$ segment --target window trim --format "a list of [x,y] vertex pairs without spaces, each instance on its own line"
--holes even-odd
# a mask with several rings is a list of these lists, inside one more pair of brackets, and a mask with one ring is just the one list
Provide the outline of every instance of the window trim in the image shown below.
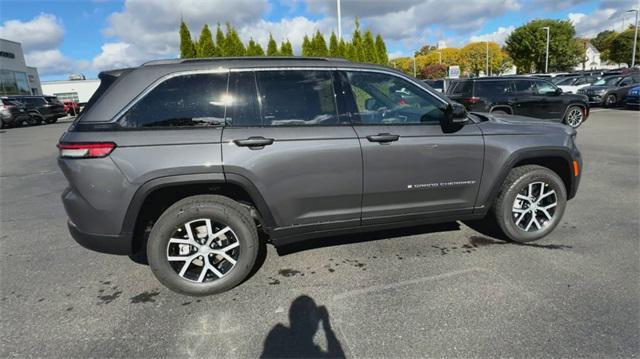
[[[334,66],[328,67],[314,66],[289,66],[271,67],[257,66],[259,67],[227,68],[220,67],[212,69],[189,70],[177,71],[163,75],[154,81],[149,85],[140,93],[133,98],[130,102],[114,115],[110,121],[102,123],[97,123],[94,125],[113,125],[118,123],[130,108],[134,106],[148,94],[165,81],[175,77],[202,74],[214,74],[227,73],[227,94],[229,89],[229,76],[231,72],[286,71],[294,71],[298,70],[317,71],[369,72],[385,74],[405,80],[427,93],[447,106],[449,102],[442,98],[434,92],[425,87],[418,81],[390,70],[373,68],[369,69]],[[261,120],[262,124],[261,127],[341,127],[349,125],[296,125],[264,126],[264,122],[262,118],[262,103],[258,93],[258,102]],[[122,130],[147,130],[211,129],[207,127],[195,127],[188,126],[184,127],[155,127],[145,128],[141,127],[131,128],[126,128],[122,127]],[[335,78],[332,73],[332,87],[334,91],[334,103],[336,106],[337,117],[339,113],[335,89]],[[256,90],[259,91],[257,84],[257,76],[255,76]],[[426,124],[403,124],[406,125],[428,125]],[[259,127],[257,126],[241,126],[244,127]],[[354,125],[350,118],[350,125]],[[222,127],[226,127],[225,123]]]
[[[360,114],[350,113],[350,119],[351,125],[355,127],[370,126],[374,126],[378,127],[385,126],[441,126],[441,122],[415,123],[362,123],[361,120],[358,122],[352,121],[354,117]],[[346,73],[352,70],[337,70],[344,73],[345,80],[348,87],[347,91],[349,92],[348,97],[345,93],[345,101],[349,104],[348,108],[357,110],[357,106],[351,83],[348,78],[348,74]],[[381,73],[399,78],[415,85],[416,83],[408,80],[401,76],[396,76],[392,73],[384,72],[379,72]],[[422,90],[438,100],[443,100],[439,97],[434,95],[420,86],[415,86]],[[362,69],[360,72],[373,72]],[[448,105],[448,102],[442,102],[444,103]]]

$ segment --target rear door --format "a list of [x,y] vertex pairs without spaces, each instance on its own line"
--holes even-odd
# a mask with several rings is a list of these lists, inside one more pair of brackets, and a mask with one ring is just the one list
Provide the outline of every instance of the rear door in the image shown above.
[[378,223],[403,221],[413,217],[423,218],[427,216],[454,211],[465,214],[472,211],[477,194],[483,162],[483,137],[475,124],[470,123],[453,133],[444,133],[440,124],[444,116],[441,107],[446,104],[442,99],[406,79],[394,74],[362,71],[344,71],[339,75],[350,84],[351,91],[344,92],[351,102],[352,121],[361,144],[364,167],[364,191],[362,205],[363,225]]
[[333,75],[331,69],[292,69],[264,70],[231,72],[230,76],[226,120],[223,139],[224,172],[228,177],[239,176],[253,183],[264,199],[278,227],[287,227],[283,231],[307,230],[311,226],[327,225],[332,228],[347,227],[360,224],[362,187],[362,160],[359,142],[347,116],[339,116],[333,84]]

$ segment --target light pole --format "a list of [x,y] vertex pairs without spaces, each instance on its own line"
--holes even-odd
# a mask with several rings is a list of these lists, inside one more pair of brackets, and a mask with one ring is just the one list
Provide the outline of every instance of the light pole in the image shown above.
[[489,76],[489,43],[490,42],[486,41],[486,63],[485,72],[485,76]]
[[546,39],[546,48],[545,67],[545,73],[548,73],[548,68],[549,50],[550,31],[550,28],[548,27],[543,27],[542,29],[546,31],[547,38]]
[[416,77],[417,77],[416,64],[416,57],[414,53],[413,62],[413,76]]
[[629,12],[635,12],[635,26],[634,37],[632,53],[632,59],[630,68],[633,68],[635,65],[635,58],[637,42],[638,32],[638,14],[639,10],[637,9],[633,9],[626,11]]
[[342,38],[341,16],[341,1],[339,0],[337,0],[337,13],[338,31],[338,40],[341,40]]

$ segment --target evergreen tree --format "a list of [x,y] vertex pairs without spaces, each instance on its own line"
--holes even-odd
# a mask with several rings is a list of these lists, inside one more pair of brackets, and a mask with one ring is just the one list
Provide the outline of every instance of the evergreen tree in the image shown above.
[[216,56],[216,49],[213,41],[211,31],[206,23],[203,27],[198,41],[197,56],[201,58],[205,57],[212,57]]
[[351,56],[353,56],[352,61],[360,62],[364,61],[364,53],[362,36],[359,27],[359,20],[360,19],[356,18],[355,23],[355,27],[354,32],[352,38],[351,44],[353,48],[351,51]]
[[220,25],[218,22],[216,32],[216,38],[217,52],[218,56],[228,56],[228,53],[226,43],[226,39],[225,35],[222,30]]
[[337,56],[344,58],[348,58],[348,46],[344,39],[341,39],[338,44],[338,52],[337,50],[338,55]]
[[387,65],[389,61],[386,46],[382,37],[379,33],[376,37],[375,44],[377,59],[378,63],[382,65]]
[[252,39],[251,38],[246,49],[246,56],[264,56],[265,54],[260,44],[257,43]]
[[269,34],[269,39],[267,49],[267,56],[278,56],[279,54],[278,48],[276,42],[272,36],[272,34]]
[[227,32],[225,42],[227,52],[227,56],[245,56],[246,51],[244,45],[240,39],[238,34],[234,28],[227,22]]
[[356,46],[352,43],[354,42],[347,42],[345,48],[345,58],[349,60],[350,61],[359,61]]
[[328,51],[326,42],[322,34],[321,34],[318,29],[315,35],[312,42],[314,51],[314,56],[323,57],[329,56],[328,55]]
[[280,53],[282,56],[294,56],[293,51],[291,43],[287,40],[287,41],[282,42],[281,46]]
[[339,50],[339,46],[337,38],[333,30],[330,36],[329,47],[329,56],[334,57],[340,57]]
[[370,30],[367,30],[364,35],[363,44],[363,54],[364,56],[363,61],[369,63],[378,63],[374,37]]
[[187,26],[184,21],[181,21],[179,33],[180,35],[180,58],[192,58],[196,57],[196,53],[194,44],[189,30]]
[[313,50],[311,44],[311,42],[306,34],[304,35],[302,46],[302,56],[313,56]]

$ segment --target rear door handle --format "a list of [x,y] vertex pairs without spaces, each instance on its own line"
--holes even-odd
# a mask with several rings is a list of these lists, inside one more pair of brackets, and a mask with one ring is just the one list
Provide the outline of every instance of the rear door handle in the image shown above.
[[393,142],[398,140],[400,136],[387,133],[380,133],[382,134],[375,135],[371,135],[367,136],[367,139],[371,142],[386,143]]
[[232,141],[238,146],[243,147],[251,147],[253,148],[262,147],[270,145],[274,143],[274,139],[272,138],[265,138],[261,136],[257,136],[259,137],[250,137],[246,139],[240,139]]

